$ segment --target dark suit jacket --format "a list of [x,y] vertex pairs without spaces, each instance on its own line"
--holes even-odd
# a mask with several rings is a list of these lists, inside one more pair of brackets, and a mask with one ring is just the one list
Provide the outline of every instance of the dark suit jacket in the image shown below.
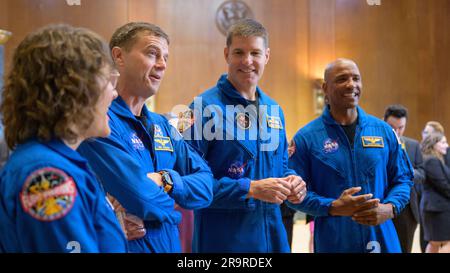
[[435,157],[432,157],[425,160],[426,181],[424,185],[422,196],[422,200],[421,204],[423,210],[428,211],[450,211],[450,169],[445,165],[441,161]]
[[447,153],[445,157],[445,161],[448,168],[449,167],[450,169],[450,146],[447,150]]
[[413,139],[406,137],[401,137],[401,139],[405,144],[406,151],[414,169],[414,185],[411,189],[410,206],[415,219],[417,223],[419,223],[420,215],[420,209],[419,198],[421,194],[420,192],[423,184],[425,180],[425,171],[423,167],[423,159],[421,151],[419,142]]

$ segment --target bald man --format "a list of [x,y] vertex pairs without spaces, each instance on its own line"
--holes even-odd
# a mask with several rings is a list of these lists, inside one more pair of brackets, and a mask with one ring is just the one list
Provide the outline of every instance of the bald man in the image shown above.
[[307,196],[301,204],[287,204],[293,208],[315,216],[314,244],[316,252],[382,252],[386,253],[401,252],[399,241],[392,220],[405,206],[409,200],[413,176],[413,169],[395,133],[389,125],[375,117],[367,114],[358,106],[362,91],[361,75],[357,66],[353,61],[346,59],[339,59],[326,66],[324,89],[327,104],[322,115],[298,131],[291,143],[293,152],[289,160],[289,167],[293,169],[306,181],[308,189]]

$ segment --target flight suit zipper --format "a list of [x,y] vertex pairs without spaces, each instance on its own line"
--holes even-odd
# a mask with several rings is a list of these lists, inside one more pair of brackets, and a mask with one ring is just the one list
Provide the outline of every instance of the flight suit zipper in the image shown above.
[[[345,139],[351,155],[352,176],[353,182],[349,185],[352,187],[356,187],[357,179],[357,162],[355,153],[358,139],[360,138],[359,134],[360,136],[361,129],[359,125],[357,125],[355,131],[354,141],[353,146],[351,145],[349,140],[342,127],[340,126],[339,126],[341,134],[344,133]],[[364,240],[365,237],[363,228],[359,225],[358,225],[360,233],[361,242],[361,246],[363,250],[365,249]],[[358,195],[363,193],[360,192]],[[363,190],[361,186],[362,192]]]

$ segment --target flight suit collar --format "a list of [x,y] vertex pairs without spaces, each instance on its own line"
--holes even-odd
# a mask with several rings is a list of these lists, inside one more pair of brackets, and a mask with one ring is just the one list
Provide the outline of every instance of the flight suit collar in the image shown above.
[[[329,107],[330,106],[325,106],[324,110],[322,114],[322,118],[325,124],[330,125],[334,125],[338,126],[339,125],[334,119],[331,114]],[[364,127],[364,126],[367,122],[367,115],[363,110],[363,109],[358,106],[357,105],[358,117],[358,126]]]
[[[121,97],[122,96],[118,96],[112,103],[109,110],[120,116],[127,119],[133,120],[133,122],[140,123],[140,121],[134,116],[129,107],[126,103]],[[143,106],[141,115],[147,118],[147,121],[150,123],[148,124],[153,123],[153,118],[152,120],[150,112],[147,108],[145,104]]]
[[[110,107],[110,110],[118,115],[123,117],[128,118],[135,120],[136,119],[129,107],[122,98],[121,96],[118,96],[112,103]],[[143,109],[143,111],[146,107],[144,104]]]
[[[68,158],[74,161],[85,164],[87,163],[87,160],[83,158],[80,154],[69,147],[62,141],[59,139],[54,138],[48,142],[43,143],[43,144],[64,157]],[[86,140],[84,141],[88,141],[90,140]]]
[[[219,79],[217,83],[217,85],[221,92],[223,96],[224,96],[233,101],[235,105],[242,105],[246,106],[249,104],[247,100],[239,93],[227,78],[227,74],[223,74]],[[256,88],[257,98],[259,99],[259,103],[260,105],[271,104],[269,103],[268,102],[268,97],[263,93],[261,89],[257,86]]]

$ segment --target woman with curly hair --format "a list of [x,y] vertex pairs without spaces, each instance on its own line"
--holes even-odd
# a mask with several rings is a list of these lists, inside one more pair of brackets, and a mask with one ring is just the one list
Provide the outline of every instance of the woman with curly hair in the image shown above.
[[[422,139],[424,139],[430,134],[434,132],[439,132],[445,135],[444,128],[439,122],[435,121],[430,121],[428,122],[427,122],[422,132]],[[444,160],[446,165],[450,168],[450,148],[448,148],[447,151],[446,155],[444,155]]]
[[426,179],[423,190],[421,201],[421,207],[424,225],[425,240],[429,242],[426,248],[426,253],[450,253],[450,169],[444,163],[443,157],[447,152],[448,145],[447,140],[443,133],[437,132],[433,132],[424,139],[422,143],[422,152],[424,156],[424,166],[426,174]]
[[117,95],[115,88],[117,75],[113,75],[113,70],[108,48],[104,41],[96,34],[86,29],[73,27],[66,25],[50,25],[30,34],[20,43],[14,54],[12,68],[6,80],[0,110],[3,116],[5,138],[9,147],[13,152],[0,175],[0,252],[126,252],[126,240],[120,226],[99,182],[86,161],[75,151],[81,142],[89,138],[108,136],[110,132],[107,113],[110,104]]

